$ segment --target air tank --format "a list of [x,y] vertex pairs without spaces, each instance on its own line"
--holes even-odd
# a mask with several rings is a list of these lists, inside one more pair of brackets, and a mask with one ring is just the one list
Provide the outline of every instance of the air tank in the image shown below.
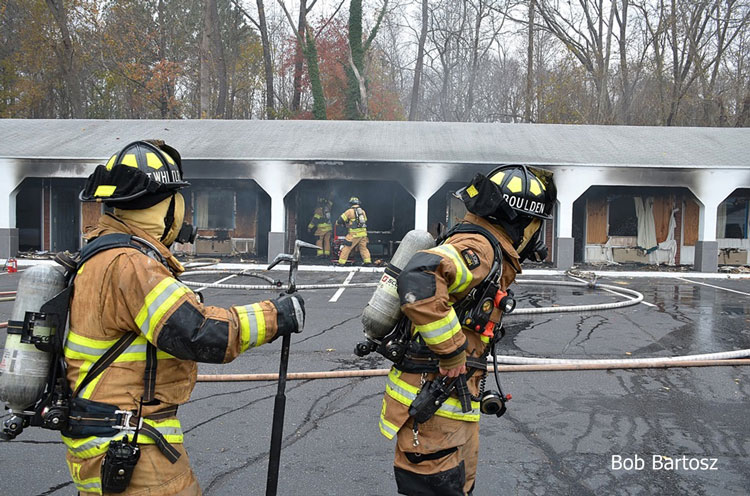
[[[33,405],[44,388],[49,370],[52,354],[36,349],[36,345],[21,343],[21,334],[7,334],[0,367],[0,401],[7,402],[9,408],[15,411],[21,411]],[[18,285],[16,297],[10,321],[23,322],[27,311],[38,312],[43,304],[65,288],[65,276],[53,266],[37,265],[25,270],[22,274]],[[36,320],[34,331],[34,336],[49,336],[54,332],[45,320]]]
[[380,340],[392,330],[401,316],[400,302],[397,290],[397,278],[401,271],[416,252],[420,250],[425,250],[435,246],[435,240],[429,232],[422,230],[412,230],[405,235],[381,278],[377,287],[363,312],[362,319],[365,334],[371,339]]

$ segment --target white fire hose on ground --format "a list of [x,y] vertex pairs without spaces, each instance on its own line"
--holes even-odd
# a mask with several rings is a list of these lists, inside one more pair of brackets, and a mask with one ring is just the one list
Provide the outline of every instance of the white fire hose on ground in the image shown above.
[[[750,349],[725,352],[683,356],[624,359],[566,359],[538,358],[498,355],[498,372],[569,371],[649,368],[724,366],[739,366],[750,365]],[[617,302],[583,305],[554,306],[534,308],[516,308],[512,315],[526,315],[611,310],[636,305],[643,301],[643,295],[635,290],[595,282],[575,281],[553,281],[529,279],[520,279],[515,281],[519,285],[527,284],[600,289],[625,297],[625,300]],[[366,369],[364,370],[348,370],[290,373],[286,376],[290,380],[307,380],[383,376],[388,374],[389,369]],[[267,381],[275,381],[279,377],[275,374],[199,374],[198,381],[204,382]],[[185,284],[230,289],[282,289],[283,285],[264,286],[258,285],[233,285],[189,282]],[[325,289],[345,287],[375,287],[378,283],[350,283],[345,285],[341,284],[321,284],[299,285],[297,289]],[[202,270],[192,272],[204,274],[211,271]],[[222,274],[231,273],[227,271],[215,271]],[[243,273],[250,276],[255,274]]]

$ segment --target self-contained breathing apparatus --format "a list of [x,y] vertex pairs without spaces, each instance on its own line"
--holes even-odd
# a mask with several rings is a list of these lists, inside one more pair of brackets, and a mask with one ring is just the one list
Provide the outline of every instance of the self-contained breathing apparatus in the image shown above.
[[[35,311],[25,310],[23,321],[10,321],[8,330],[9,338],[19,333],[21,343],[32,345],[50,356],[46,379],[33,402],[29,397],[21,398],[13,388],[14,384],[6,384],[4,374],[0,374],[0,390],[11,416],[3,422],[0,439],[11,440],[23,432],[25,427],[33,426],[60,431],[65,437],[80,438],[92,436],[113,437],[125,432],[124,438],[111,441],[102,466],[102,487],[105,492],[124,492],[141,453],[136,440],[140,431],[152,438],[164,455],[173,463],[180,457],[179,452],[169,444],[160,432],[143,421],[140,407],[137,412],[120,410],[117,406],[81,398],[77,395],[123,353],[138,336],[135,332],[127,332],[93,364],[80,384],[73,391],[68,382],[64,355],[65,333],[76,274],[86,261],[103,251],[118,248],[136,249],[168,266],[158,249],[146,240],[132,235],[118,233],[103,235],[89,242],[76,257],[66,253],[58,253],[54,259],[65,269],[63,277],[58,269],[48,266],[36,266],[64,278],[64,288]],[[144,394],[141,399],[141,407],[154,399],[156,363],[156,348],[148,342],[144,382]],[[167,418],[176,414],[175,406],[155,412],[147,417],[152,420]],[[25,286],[23,278],[19,283],[18,294],[22,294]],[[132,440],[128,440],[128,433],[133,433]]]
[[[512,290],[503,291],[499,285],[502,274],[502,250],[492,234],[481,226],[467,223],[457,225],[438,238],[438,244],[442,244],[451,236],[461,233],[479,234],[485,237],[493,247],[494,259],[487,277],[453,307],[461,325],[488,338],[488,344],[482,357],[467,357],[468,373],[455,378],[442,377],[425,382],[409,410],[409,414],[414,417],[416,423],[422,423],[429,419],[450,395],[456,392],[464,412],[471,411],[471,400],[479,401],[481,413],[501,416],[506,412],[506,403],[512,396],[503,394],[496,368],[494,372],[498,392],[485,390],[486,376],[481,379],[479,398],[472,398],[466,381],[478,370],[486,371],[487,356],[490,352],[496,357],[495,347],[504,334],[503,326],[497,326],[503,313],[511,313],[516,305]],[[433,373],[438,371],[440,361],[419,336],[413,339],[411,334],[412,322],[403,314],[391,332],[381,339],[370,336],[355,347],[355,355],[364,356],[374,351],[379,353],[394,363],[397,369],[411,373]]]

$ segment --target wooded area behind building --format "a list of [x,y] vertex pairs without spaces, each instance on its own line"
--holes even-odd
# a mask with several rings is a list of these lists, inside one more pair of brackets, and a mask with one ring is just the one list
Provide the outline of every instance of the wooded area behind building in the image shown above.
[[0,118],[175,118],[276,119],[294,118],[566,123],[702,126],[747,126],[750,122],[750,78],[748,74],[750,0],[521,0],[147,0],[0,0]]

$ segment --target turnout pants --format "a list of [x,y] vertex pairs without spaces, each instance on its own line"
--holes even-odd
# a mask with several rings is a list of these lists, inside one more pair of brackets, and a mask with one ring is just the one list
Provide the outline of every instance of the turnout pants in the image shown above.
[[394,463],[394,471],[399,494],[411,496],[464,496],[473,490],[476,476],[479,444],[479,422],[467,422],[434,416],[426,422],[418,426],[418,446],[414,446],[413,419],[407,421],[398,432]]
[[344,245],[341,250],[338,262],[341,266],[346,263],[350,254],[355,248],[359,250],[363,263],[371,263],[371,255],[367,247],[368,241],[367,236],[361,237],[352,237],[351,234],[346,236],[346,240],[352,244],[350,245]]
[[317,238],[316,244],[318,247],[317,256],[329,256],[331,247],[332,231],[327,231],[320,234],[316,234]]
[[[160,451],[156,445],[138,443],[141,450],[140,458],[135,467],[130,484],[125,492],[119,494],[129,496],[201,496],[202,492],[196,479],[191,469],[189,459],[181,443],[172,445],[182,454],[175,464],[171,464]],[[66,460],[72,477],[80,496],[96,496],[102,494],[101,485],[101,465],[105,454],[88,458],[80,458],[67,453]]]

